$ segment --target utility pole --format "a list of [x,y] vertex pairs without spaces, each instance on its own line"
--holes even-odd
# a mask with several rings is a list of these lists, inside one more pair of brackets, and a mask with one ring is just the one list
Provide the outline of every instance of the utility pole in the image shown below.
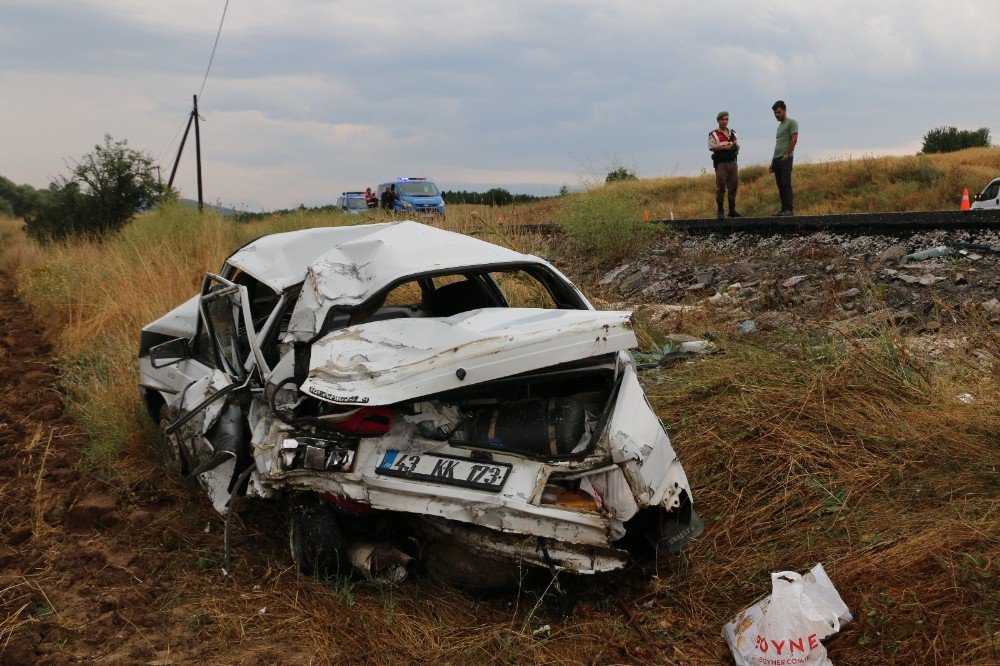
[[187,125],[181,140],[175,160],[168,182],[168,187],[172,187],[176,173],[190,129],[193,123],[195,127],[196,158],[198,196],[198,203],[199,211],[203,211],[203,199],[202,176],[200,142],[199,119],[197,101],[197,95],[193,95],[193,108],[189,116]]
[[198,104],[197,95],[193,95],[193,114],[195,130],[196,155],[197,173],[198,204],[199,212],[203,210],[202,166],[201,161],[200,136],[199,125]]

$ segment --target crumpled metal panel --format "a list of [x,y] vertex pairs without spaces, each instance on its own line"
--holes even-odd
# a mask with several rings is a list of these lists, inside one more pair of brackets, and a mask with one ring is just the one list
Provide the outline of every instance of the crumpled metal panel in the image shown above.
[[385,405],[572,361],[620,351],[637,345],[628,311],[550,310],[522,308],[486,308],[443,318],[395,319],[362,324],[332,332],[312,346],[309,376],[300,389],[324,401],[347,404]]
[[522,561],[546,568],[551,561],[557,570],[567,570],[582,574],[590,574],[621,569],[629,559],[628,553],[606,544],[599,546],[574,543],[509,532],[500,533],[473,525],[428,519],[421,526],[486,556],[501,555],[515,561]]
[[197,323],[199,299],[201,295],[195,295],[160,318],[144,326],[142,330],[176,337],[191,338],[195,335]]
[[650,407],[633,367],[629,365],[625,369],[614,412],[610,420],[607,433],[612,460],[621,466],[640,506],[645,506],[663,503],[667,508],[676,506],[679,502],[680,490],[686,490],[691,497],[689,485],[682,467],[658,418]]
[[465,235],[410,221],[312,229],[265,236],[234,253],[227,263],[249,274],[278,292],[301,282],[303,286],[290,321],[286,341],[305,341],[314,337],[331,306],[355,306],[395,280],[420,273],[482,265],[517,263],[548,265],[544,260],[517,252]]

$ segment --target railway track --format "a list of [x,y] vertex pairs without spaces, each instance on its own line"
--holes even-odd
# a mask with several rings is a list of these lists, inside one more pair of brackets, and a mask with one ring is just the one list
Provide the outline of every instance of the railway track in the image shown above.
[[[971,211],[897,212],[785,217],[749,217],[717,219],[652,220],[667,228],[695,235],[747,233],[758,235],[801,235],[823,231],[851,235],[872,235],[901,236],[920,231],[937,230],[952,231],[993,230],[1000,231],[1000,210],[975,210]],[[523,225],[523,231],[545,234],[556,234],[562,232],[557,224]]]

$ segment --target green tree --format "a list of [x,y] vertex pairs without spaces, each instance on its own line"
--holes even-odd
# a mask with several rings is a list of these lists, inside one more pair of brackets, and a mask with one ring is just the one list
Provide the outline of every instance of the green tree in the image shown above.
[[96,145],[93,151],[71,166],[69,177],[60,177],[49,186],[49,194],[34,213],[27,216],[27,232],[39,240],[57,240],[72,236],[99,238],[119,230],[137,213],[154,205],[171,193],[156,177],[153,159],[144,153],[129,148],[126,140],[116,141],[109,135],[105,135],[103,144]]
[[638,175],[634,172],[623,166],[619,166],[607,174],[605,182],[607,184],[608,183],[624,181],[638,180]]
[[953,126],[941,127],[930,130],[923,138],[922,153],[935,153],[950,152],[973,147],[989,147],[991,143],[990,130],[985,127],[974,130],[959,130]]
[[46,192],[37,190],[29,185],[18,185],[4,177],[0,176],[0,198],[4,199],[9,203],[11,210],[11,215],[24,218],[36,210],[41,204]]
[[491,206],[508,206],[512,204],[514,200],[514,196],[507,190],[503,188],[492,188],[483,193],[483,199],[485,203]]

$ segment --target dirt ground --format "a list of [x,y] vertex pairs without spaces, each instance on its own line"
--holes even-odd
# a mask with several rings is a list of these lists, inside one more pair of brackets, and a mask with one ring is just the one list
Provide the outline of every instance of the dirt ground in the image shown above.
[[[156,575],[156,558],[138,555],[125,535],[156,520],[158,509],[155,501],[123,511],[95,475],[79,473],[84,435],[64,410],[50,356],[50,346],[27,309],[16,299],[5,276],[0,276],[0,517],[0,661],[7,664],[64,663],[68,661],[101,661],[107,663],[150,662],[156,659],[152,646],[179,643],[175,628],[165,625],[156,609],[158,599],[168,592],[168,585]],[[180,653],[194,658],[196,649]]]

